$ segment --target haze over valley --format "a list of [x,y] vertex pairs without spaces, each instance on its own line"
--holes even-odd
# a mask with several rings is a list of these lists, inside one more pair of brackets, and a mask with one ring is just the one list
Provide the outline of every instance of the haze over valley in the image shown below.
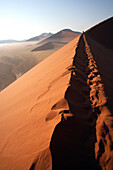
[[0,44],[0,90],[2,90],[5,88],[28,71],[33,67],[49,56],[49,55],[53,53],[62,47],[70,41],[75,38],[81,33],[79,32],[74,32],[70,30],[66,29],[68,30],[63,30],[55,34],[49,33],[44,33],[39,36],[37,36],[23,42],[12,43],[4,44]]

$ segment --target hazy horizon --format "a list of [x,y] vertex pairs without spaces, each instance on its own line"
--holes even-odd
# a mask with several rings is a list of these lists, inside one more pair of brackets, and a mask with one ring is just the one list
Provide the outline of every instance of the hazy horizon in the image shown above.
[[41,34],[33,36],[34,37],[30,37],[26,39],[16,40],[18,39],[0,39],[0,41],[7,41],[14,40],[18,42],[18,41],[22,42],[20,41],[25,41],[35,37],[38,36],[39,36],[45,33],[50,34],[48,33],[54,34],[66,29],[67,30],[71,30],[77,32],[81,32],[79,31],[73,30],[70,28],[65,28],[60,30],[59,30],[56,32],[55,33],[51,32],[42,32]]
[[18,1],[12,0],[6,0],[2,1],[0,0],[0,21],[1,25],[0,32],[0,40],[8,40],[12,39],[17,40],[25,40],[39,35],[45,32],[49,33],[47,32],[55,33],[61,30],[66,29],[72,29],[72,30],[81,32],[86,30],[98,23],[104,20],[113,16],[113,12],[112,8],[113,6],[113,2],[112,0],[104,1],[106,0],[95,1],[85,0],[87,1],[79,0],[61,0],[63,1],[57,0],[58,1],[46,0],[40,1],[35,0],[29,1],[31,0],[22,0]]

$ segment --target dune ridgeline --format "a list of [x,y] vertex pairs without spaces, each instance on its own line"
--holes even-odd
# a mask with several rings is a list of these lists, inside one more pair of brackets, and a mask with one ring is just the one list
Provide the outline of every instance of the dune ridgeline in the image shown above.
[[112,37],[113,33],[113,18],[110,18],[102,22],[83,33],[50,56],[36,66],[5,89],[0,94],[0,169],[4,170],[8,169],[15,170],[53,170],[81,170],[85,169],[90,170],[113,170],[113,81],[112,77],[113,73],[113,41]]

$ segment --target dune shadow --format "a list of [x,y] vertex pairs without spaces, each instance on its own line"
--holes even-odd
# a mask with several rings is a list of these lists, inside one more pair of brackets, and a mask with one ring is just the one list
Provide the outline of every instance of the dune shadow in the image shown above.
[[93,170],[100,169],[97,164],[95,157],[94,147],[96,139],[96,131],[95,127],[97,116],[97,110],[93,111],[91,107],[90,96],[90,89],[88,85],[87,84],[87,80],[88,72],[89,72],[87,64],[88,64],[88,60],[84,49],[84,43],[82,35],[76,49],[76,53],[74,57],[73,64],[74,65],[76,69],[71,71],[70,85],[67,89],[65,93],[65,99],[67,100],[69,107],[69,112],[73,114],[73,116],[69,117],[65,120],[62,114],[62,119],[60,123],[55,127],[51,140],[50,144],[50,148],[52,157],[52,169],[55,170],[73,170],[77,169],[78,170],[87,169]]
[[93,129],[86,124],[85,122],[78,119],[69,118],[67,121],[60,122],[56,127],[53,134],[50,145],[50,148],[52,156],[52,162],[53,170],[65,169],[70,170],[77,169],[97,169],[97,166],[94,157],[94,153],[93,148],[94,146],[95,136],[93,135],[90,136],[91,132],[92,134]]

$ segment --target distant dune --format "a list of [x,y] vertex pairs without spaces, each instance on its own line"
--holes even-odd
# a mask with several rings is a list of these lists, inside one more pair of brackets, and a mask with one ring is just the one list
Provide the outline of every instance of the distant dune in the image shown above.
[[53,35],[52,33],[42,33],[41,35],[37,36],[34,37],[27,40],[28,41],[41,41]]
[[48,38],[38,43],[38,45],[40,45],[44,44],[48,42],[63,42],[67,43],[71,41],[79,35],[82,33],[79,32],[75,32],[69,29],[65,29],[58,32],[59,33],[54,34]]
[[41,51],[53,49],[61,47],[65,45],[67,43],[63,42],[65,43],[61,42],[48,42],[32,50],[32,52],[35,51]]
[[[44,33],[36,37],[29,39],[28,41],[16,43],[1,44],[0,49],[0,62],[5,64],[4,67],[4,68],[0,73],[0,91],[7,87],[9,85],[14,81],[20,77],[36,65],[42,61],[50,55],[65,45],[68,42],[62,42],[62,40],[65,41],[60,37],[59,42],[48,42],[39,47],[39,44],[37,48],[37,46],[36,43],[41,41],[52,35],[52,33]],[[66,31],[64,35],[63,34],[63,38],[65,38],[70,35],[68,35],[68,32],[71,30],[64,31]],[[75,34],[72,33],[70,39],[68,39],[68,41],[72,39],[72,37],[75,37]],[[56,40],[57,41],[58,39],[55,38],[56,36],[56,34],[55,34],[54,41]],[[35,53],[32,52],[36,51],[35,52]],[[57,35],[59,35],[58,33]],[[10,66],[10,70],[9,68]]]
[[[113,66],[112,68],[113,60],[113,52],[106,40],[103,44],[104,39],[101,35],[105,35],[110,26],[112,27],[113,22],[112,17],[87,31],[70,42],[43,61],[2,91],[0,94],[0,144],[0,169],[4,170],[8,169],[25,170],[29,169],[32,170],[79,170],[106,170],[113,170],[113,89]],[[113,29],[108,38],[111,43],[112,40]],[[103,28],[100,36],[99,36],[98,31]]]
[[20,41],[11,39],[5,40],[0,40],[0,43],[14,43],[19,42],[32,41],[41,41],[53,35],[53,33],[42,33],[41,35],[33,37],[27,40],[24,40]]
[[75,32],[69,29],[65,29],[58,32],[59,33],[54,34],[51,36],[41,41],[37,44],[39,46],[37,47],[36,48],[32,50],[32,52],[37,51],[48,50],[57,48],[57,50],[59,46],[60,48],[64,46],[66,44],[71,41],[82,33],[78,32]]

